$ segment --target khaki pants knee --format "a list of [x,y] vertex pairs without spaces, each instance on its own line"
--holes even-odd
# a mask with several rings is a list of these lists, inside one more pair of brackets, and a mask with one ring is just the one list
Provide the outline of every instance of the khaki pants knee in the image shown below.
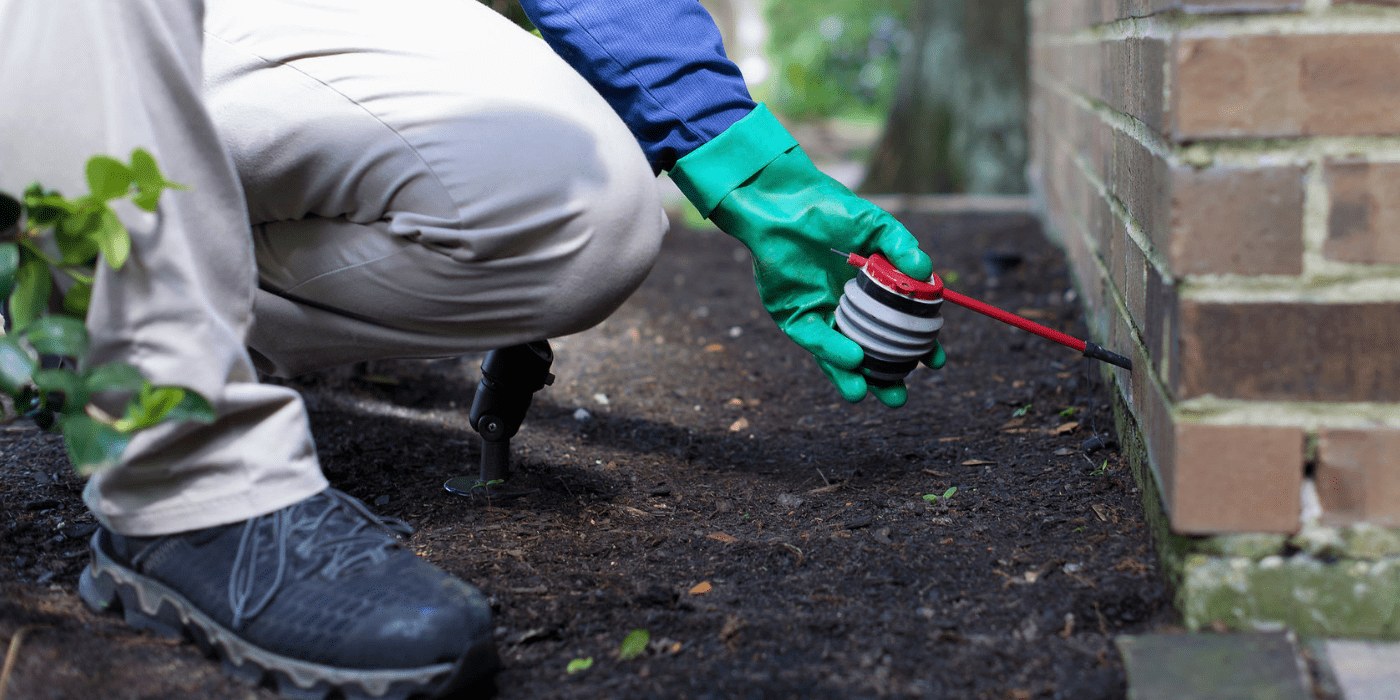
[[641,283],[657,255],[666,226],[653,175],[633,135],[596,91],[540,41],[474,1],[416,0],[392,5],[366,0],[322,4],[281,0],[218,0],[209,3],[205,50],[206,98],[247,193],[261,283],[249,343],[261,370],[285,376],[346,362],[389,357],[443,357],[577,332],[604,319]]

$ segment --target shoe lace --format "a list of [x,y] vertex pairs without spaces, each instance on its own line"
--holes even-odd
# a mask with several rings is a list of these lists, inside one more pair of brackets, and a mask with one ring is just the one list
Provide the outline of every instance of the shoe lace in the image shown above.
[[[335,489],[327,489],[316,496],[301,503],[249,520],[242,531],[229,582],[229,597],[232,614],[231,626],[236,629],[266,609],[281,588],[293,564],[288,553],[293,553],[309,567],[320,563],[319,573],[327,578],[333,579],[363,563],[382,562],[389,551],[400,546],[399,539],[409,537],[414,530],[402,520],[375,515],[359,500]],[[269,545],[275,547],[276,566],[270,584],[259,594],[257,590],[265,575],[260,569],[259,550]],[[323,495],[329,503],[317,513],[307,506]]]

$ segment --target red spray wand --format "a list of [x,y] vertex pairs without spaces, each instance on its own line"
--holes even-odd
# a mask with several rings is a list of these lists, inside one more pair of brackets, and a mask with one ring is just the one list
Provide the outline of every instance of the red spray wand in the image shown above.
[[[875,254],[867,258],[853,253],[849,254],[832,249],[836,253],[847,258],[847,263],[861,270],[862,276],[848,284],[842,305],[858,310],[862,305],[868,310],[882,306],[908,307],[919,315],[909,302],[935,303],[935,300],[945,300],[1030,332],[1081,352],[1084,356],[1131,370],[1131,360],[1085,340],[1080,340],[1017,315],[947,289],[935,273],[927,282],[916,280],[902,273],[881,255]],[[852,319],[870,314],[847,311],[846,317]],[[838,310],[838,327],[853,323],[842,324],[843,314]],[[856,337],[858,344],[864,338]],[[932,332],[936,339],[936,327]]]

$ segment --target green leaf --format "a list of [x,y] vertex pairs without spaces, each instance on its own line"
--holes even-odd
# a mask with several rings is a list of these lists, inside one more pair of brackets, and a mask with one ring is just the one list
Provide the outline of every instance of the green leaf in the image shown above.
[[71,462],[80,474],[89,475],[101,469],[118,464],[124,451],[130,440],[130,436],[124,434],[112,427],[83,414],[60,416],[59,427],[64,436],[64,442]]
[[96,243],[109,266],[113,269],[120,269],[124,264],[129,256],[131,244],[129,234],[124,226],[109,207],[104,206],[100,215],[101,226],[98,233],[94,237]]
[[589,670],[593,665],[594,661],[591,656],[586,658],[579,658],[571,660],[567,666],[566,671],[569,675]]
[[622,643],[619,653],[619,659],[623,661],[629,661],[635,659],[644,653],[649,641],[649,633],[645,630],[638,629],[629,633]]
[[92,283],[80,281],[75,283],[63,297],[63,307],[65,311],[79,317],[85,317],[90,304],[92,289]]
[[28,220],[30,224],[41,227],[51,226],[65,215],[70,214],[76,211],[76,205],[63,198],[58,192],[44,189],[39,183],[32,183],[24,192],[24,204],[28,212]]
[[14,288],[15,279],[20,263],[19,245],[11,241],[0,243],[0,297],[8,297]]
[[942,496],[943,499],[948,499],[955,495],[958,490],[956,486],[953,486],[946,490]]
[[154,159],[147,151],[139,148],[133,151],[131,159],[131,167],[138,193],[131,199],[137,206],[147,211],[155,212],[158,199],[165,189],[169,188],[178,189],[185,189],[182,185],[168,181],[160,172]]
[[[93,266],[99,252],[98,246],[95,241],[97,230],[100,225],[100,219],[95,212],[88,220],[90,224],[86,227],[72,232],[66,230],[62,224],[55,228],[54,241],[58,248],[62,262],[67,265]],[[64,223],[73,219],[64,219]]]
[[33,373],[34,384],[48,395],[58,392],[62,393],[64,397],[64,402],[61,409],[64,413],[74,414],[82,412],[83,408],[88,402],[90,396],[84,379],[74,371],[65,369],[39,369]]
[[102,205],[94,206],[91,201],[80,202],[72,212],[66,212],[60,216],[56,230],[70,238],[85,238],[91,236],[101,224],[98,217]]
[[[211,423],[217,418],[217,414],[211,403],[204,397],[198,393],[185,387],[167,387],[158,387],[164,389],[174,388],[183,392],[182,399],[163,415],[163,420],[171,422],[184,421],[192,421],[202,423]],[[494,480],[487,483],[503,483],[503,480]]]
[[1026,416],[1032,407],[1030,403],[1013,412],[1013,417],[1017,418]]
[[84,376],[88,391],[94,393],[108,391],[116,391],[139,392],[146,384],[146,380],[143,374],[134,366],[120,362],[112,362],[88,370]]
[[146,188],[160,185],[166,183],[153,156],[146,149],[138,148],[133,150],[130,163],[130,169],[133,175],[135,183],[138,188]]
[[134,181],[133,170],[110,156],[95,156],[88,160],[86,168],[87,181],[92,196],[96,201],[103,202],[125,196],[129,191]]
[[[12,395],[18,394],[30,381],[37,364],[36,360],[27,349],[23,348],[15,336],[11,335],[0,338],[0,388]],[[25,407],[19,407],[22,412]]]
[[22,251],[21,256],[22,261],[16,274],[14,288],[10,296],[10,310],[14,330],[21,331],[46,312],[49,297],[52,290],[52,279],[48,264],[30,251]]
[[36,320],[27,328],[24,337],[40,354],[55,355],[75,358],[81,361],[85,359],[89,348],[89,338],[83,321],[72,317],[57,315],[47,315]]
[[166,386],[156,387],[147,382],[128,404],[124,416],[113,424],[114,428],[124,433],[132,433],[152,427],[161,422],[165,415],[182,402],[186,393],[183,388]]
[[22,207],[19,201],[5,193],[0,192],[0,233],[6,232],[18,222],[22,214]]

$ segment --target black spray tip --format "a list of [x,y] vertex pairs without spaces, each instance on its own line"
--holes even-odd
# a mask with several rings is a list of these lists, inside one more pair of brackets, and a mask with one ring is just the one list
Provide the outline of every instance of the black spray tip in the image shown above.
[[1128,370],[1132,371],[1132,363],[1130,359],[1107,350],[1091,342],[1086,342],[1086,346],[1083,352],[1083,356],[1109,363]]

